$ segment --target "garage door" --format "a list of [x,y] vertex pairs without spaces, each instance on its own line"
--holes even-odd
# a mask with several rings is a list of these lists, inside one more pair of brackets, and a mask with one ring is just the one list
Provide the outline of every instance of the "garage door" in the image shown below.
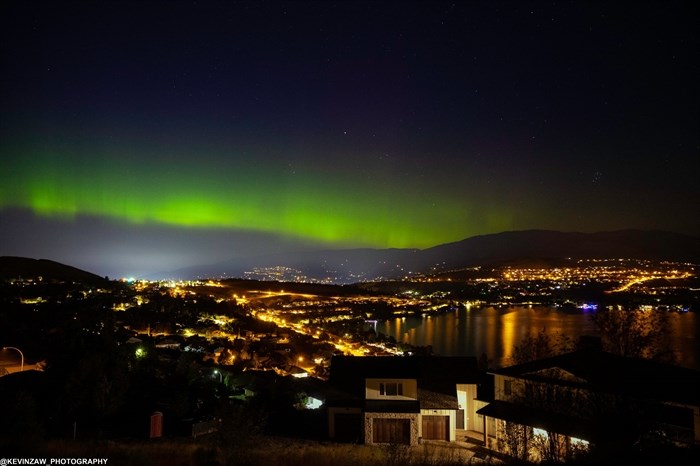
[[433,415],[429,416],[422,416],[422,436],[424,439],[439,440],[449,440],[449,416],[442,416]]
[[373,418],[373,443],[410,444],[410,419],[395,419]]

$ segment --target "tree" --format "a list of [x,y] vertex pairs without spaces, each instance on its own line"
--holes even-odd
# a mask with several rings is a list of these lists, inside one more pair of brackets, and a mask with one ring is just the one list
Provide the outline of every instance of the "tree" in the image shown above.
[[512,358],[515,364],[519,364],[549,357],[574,350],[574,343],[570,338],[560,334],[555,336],[547,334],[546,329],[542,328],[536,335],[529,335],[518,345],[514,349]]
[[528,458],[528,449],[529,451],[528,441],[530,428],[526,426],[512,422],[502,421],[497,421],[503,423],[502,428],[498,430],[499,436],[499,440],[505,447],[505,453],[514,458],[521,461],[526,461]]
[[621,356],[653,359],[669,363],[674,362],[675,356],[669,347],[670,335],[668,317],[666,313],[653,310],[639,309],[628,310],[620,308],[605,308],[593,314],[592,319],[598,330],[604,350]]
[[234,359],[234,355],[232,352],[229,348],[224,348],[218,358],[218,364],[223,365],[229,365],[233,364],[235,357]]
[[[534,460],[555,463],[571,460],[581,452],[563,435],[508,421],[502,421],[503,425],[498,434],[500,441],[509,455],[521,461],[529,461]],[[517,405],[526,406],[530,409],[539,412],[566,414],[572,406],[578,406],[580,402],[570,389],[554,384],[542,383],[536,380],[521,380],[509,395],[511,401],[516,401]],[[517,365],[558,355],[574,350],[575,346],[571,338],[561,335],[549,335],[544,327],[535,335],[528,335],[514,349],[512,358]],[[558,377],[556,373],[546,373],[547,377]]]
[[[42,439],[44,435],[44,427],[41,417],[42,406],[36,393],[32,393],[32,390],[23,388],[20,384],[6,384],[0,387],[0,411],[2,415],[2,422],[0,422],[0,451],[7,455],[23,455],[36,452],[37,445]],[[36,383],[36,379],[31,382]]]

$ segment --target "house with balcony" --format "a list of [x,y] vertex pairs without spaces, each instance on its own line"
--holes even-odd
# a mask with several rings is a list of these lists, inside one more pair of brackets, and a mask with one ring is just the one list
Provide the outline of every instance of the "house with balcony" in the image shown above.
[[458,433],[472,428],[481,429],[484,423],[477,422],[476,411],[490,400],[480,399],[489,378],[485,371],[478,368],[477,359],[472,357],[404,356],[380,356],[372,357],[334,356],[331,361],[326,404],[328,419],[328,434],[331,439],[350,441],[369,444],[401,444],[414,445],[423,440],[435,440],[454,441],[458,439]]
[[477,411],[483,422],[484,443],[489,449],[527,461],[565,461],[587,451],[597,444],[618,447],[628,445],[649,445],[655,442],[695,448],[700,444],[700,372],[687,368],[664,364],[651,360],[618,356],[595,348],[589,348],[548,358],[488,371],[494,378],[494,400]]

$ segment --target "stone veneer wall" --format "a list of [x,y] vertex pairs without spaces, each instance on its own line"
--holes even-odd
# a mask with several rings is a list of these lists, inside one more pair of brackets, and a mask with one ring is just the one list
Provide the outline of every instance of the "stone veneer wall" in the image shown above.
[[410,445],[418,445],[419,441],[418,418],[418,413],[388,413],[366,412],[364,419],[365,444],[373,444],[373,419],[377,418],[388,419],[390,418],[395,419],[410,419]]

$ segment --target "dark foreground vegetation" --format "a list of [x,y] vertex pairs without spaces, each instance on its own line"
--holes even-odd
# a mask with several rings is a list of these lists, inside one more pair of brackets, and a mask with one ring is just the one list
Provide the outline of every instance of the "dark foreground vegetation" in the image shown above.
[[375,446],[337,443],[278,437],[257,437],[245,445],[223,445],[220,438],[214,436],[207,439],[192,439],[140,441],[93,441],[89,442],[51,441],[25,451],[24,456],[55,458],[107,458],[110,465],[141,466],[214,466],[235,465],[239,466],[270,465],[305,466],[328,465],[339,466],[422,465],[446,466],[461,464],[488,464],[495,462],[486,458],[474,457],[471,451],[451,445],[430,444],[411,447],[397,445]]
[[[35,443],[22,442],[9,446],[4,441],[0,447],[3,455],[8,458],[85,458],[108,459],[106,464],[124,466],[248,466],[269,465],[292,466],[443,466],[470,465],[523,465],[529,463],[491,455],[480,448],[439,442],[424,444],[418,446],[390,445],[377,446],[329,442],[325,441],[273,436],[253,436],[227,444],[225,435],[215,434],[205,438],[195,439],[113,440],[91,440],[85,441],[57,440]],[[700,456],[697,450],[681,450],[655,447],[621,457],[618,452],[598,452],[588,457],[566,464],[581,465],[643,464],[668,466],[696,464]],[[545,465],[560,463],[539,463]]]

